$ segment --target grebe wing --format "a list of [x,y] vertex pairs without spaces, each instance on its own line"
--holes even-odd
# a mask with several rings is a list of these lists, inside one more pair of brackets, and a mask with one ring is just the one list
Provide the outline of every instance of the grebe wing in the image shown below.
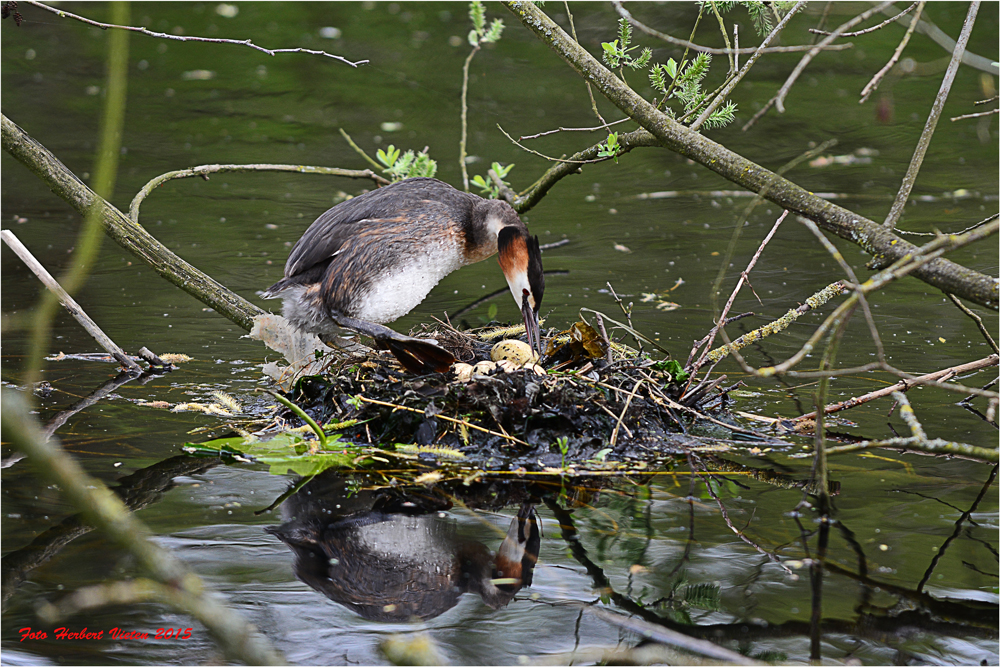
[[325,264],[335,255],[352,236],[359,233],[359,227],[387,220],[399,221],[406,218],[411,211],[418,210],[430,201],[443,205],[454,211],[464,213],[471,210],[475,197],[460,191],[441,181],[430,178],[412,178],[400,181],[340,203],[326,211],[316,219],[294,246],[286,263],[284,275],[288,278],[305,272],[316,265]]

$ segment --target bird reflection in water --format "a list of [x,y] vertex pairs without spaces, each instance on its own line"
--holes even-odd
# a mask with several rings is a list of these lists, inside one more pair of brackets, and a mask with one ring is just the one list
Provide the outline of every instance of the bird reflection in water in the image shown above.
[[295,555],[295,573],[302,582],[368,619],[382,621],[434,618],[454,606],[464,592],[476,592],[491,609],[504,608],[521,588],[530,586],[541,540],[533,503],[523,501],[496,553],[480,542],[459,538],[456,524],[441,513],[452,505],[441,497],[406,495],[392,488],[351,493],[344,476],[326,473],[311,481],[282,505],[282,525],[265,529],[288,545]]

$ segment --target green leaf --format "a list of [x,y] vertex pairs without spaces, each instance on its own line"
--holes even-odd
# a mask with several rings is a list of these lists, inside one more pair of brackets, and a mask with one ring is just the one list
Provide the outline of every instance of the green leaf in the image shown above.
[[349,443],[338,443],[339,435],[328,436],[326,450],[309,453],[311,447],[316,448],[318,444],[316,440],[307,440],[297,433],[285,432],[267,440],[247,439],[240,437],[221,438],[201,443],[186,443],[184,451],[198,455],[234,457],[245,462],[253,462],[269,465],[271,474],[282,475],[292,471],[302,475],[315,474],[330,467],[346,467],[352,465],[360,450]]
[[677,62],[673,58],[669,58],[666,64],[666,70],[671,78],[676,78],[677,74]]
[[619,67],[621,60],[624,56],[624,52],[618,47],[618,39],[610,43],[602,43],[602,47],[604,51],[602,55],[604,61],[609,67],[614,68]]
[[735,120],[735,113],[737,106],[733,101],[727,101],[724,106],[715,110],[705,121],[701,129],[708,130],[720,128],[730,124]]
[[613,451],[611,448],[604,448],[595,453],[593,459],[602,462],[606,461],[605,460],[607,455]]
[[652,56],[652,51],[648,48],[644,48],[641,53],[640,57],[636,59],[629,59],[628,66],[633,69],[644,69],[648,64]]
[[672,383],[680,383],[686,381],[689,376],[678,361],[671,359],[658,362],[653,365],[654,369],[664,372],[670,375]]
[[485,8],[480,0],[473,0],[469,6],[469,16],[475,31],[478,35],[482,35],[485,30]]
[[631,26],[625,18],[619,18],[619,39],[621,46],[621,50],[624,51],[628,50],[631,40],[632,32]]
[[471,30],[468,35],[468,41],[471,46],[476,46],[479,41],[479,35],[475,30]]
[[667,85],[664,74],[666,68],[661,64],[657,63],[650,68],[649,78],[651,86],[661,94],[665,94],[666,92]]
[[489,43],[493,43],[498,42],[505,27],[502,19],[494,19],[491,24],[489,29],[482,38],[482,41]]

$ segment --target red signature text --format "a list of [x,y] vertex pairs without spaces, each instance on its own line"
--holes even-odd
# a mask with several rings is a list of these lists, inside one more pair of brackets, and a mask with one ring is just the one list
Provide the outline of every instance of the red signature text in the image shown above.
[[[74,630],[64,627],[59,627],[50,632],[56,640],[100,640],[104,638],[105,630],[93,631],[85,627],[79,630]],[[108,636],[116,641],[129,640],[147,640],[151,637],[147,631],[125,630],[116,627],[107,632]],[[155,630],[155,639],[177,639],[181,640],[190,639],[192,635],[192,628],[162,628]],[[22,642],[26,640],[45,640],[49,638],[49,632],[42,630],[34,630],[30,627],[24,627],[19,630]]]

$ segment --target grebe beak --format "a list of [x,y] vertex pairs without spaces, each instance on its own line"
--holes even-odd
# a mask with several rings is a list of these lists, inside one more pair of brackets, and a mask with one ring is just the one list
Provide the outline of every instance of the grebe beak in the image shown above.
[[501,229],[498,234],[498,259],[513,296],[521,310],[527,337],[532,349],[541,356],[542,352],[538,314],[544,289],[544,279],[539,245],[537,237],[531,237],[525,228],[512,225]]
[[525,290],[523,293],[521,311],[528,341],[534,351],[541,357],[542,352],[540,340],[540,329],[538,313],[531,303],[531,295]]

